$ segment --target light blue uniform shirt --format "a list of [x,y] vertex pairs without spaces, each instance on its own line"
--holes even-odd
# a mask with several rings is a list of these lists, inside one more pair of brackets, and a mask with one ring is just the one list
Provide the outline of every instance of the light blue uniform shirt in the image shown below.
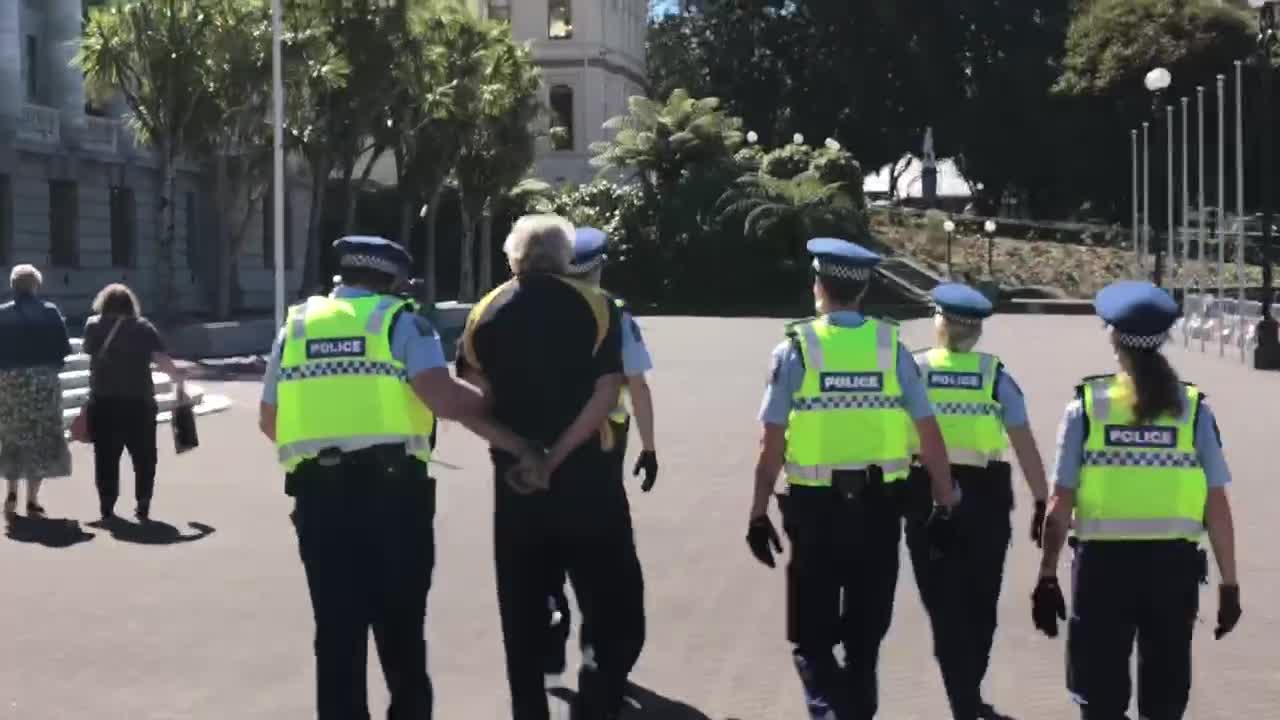
[[[772,425],[787,425],[793,397],[801,388],[805,371],[801,354],[790,340],[784,340],[774,349],[770,376],[759,415],[760,421]],[[917,364],[906,348],[899,344],[897,360],[897,373],[902,393],[904,408],[914,420],[934,416],[934,411],[930,402]],[[855,328],[861,326],[865,321],[864,315],[855,311],[840,311],[827,314],[827,319],[836,327]]]
[[622,311],[622,361],[624,375],[631,377],[643,374],[653,368],[652,360],[643,339],[641,331],[633,316],[628,311]]
[[[391,332],[391,350],[394,357],[405,365],[410,378],[427,370],[447,366],[440,336],[426,319],[414,313],[404,312],[399,315]],[[277,405],[277,389],[282,347],[286,332],[282,327],[274,343],[263,380],[262,403]],[[340,285],[334,289],[331,298],[351,299],[373,295],[370,291]]]
[[[1085,439],[1085,416],[1082,402],[1077,397],[1068,404],[1058,433],[1055,466],[1053,475],[1055,486],[1064,489],[1078,489]],[[1231,477],[1223,452],[1215,417],[1207,402],[1201,401],[1195,427],[1195,441],[1196,453],[1210,488],[1221,488],[1230,484]]]

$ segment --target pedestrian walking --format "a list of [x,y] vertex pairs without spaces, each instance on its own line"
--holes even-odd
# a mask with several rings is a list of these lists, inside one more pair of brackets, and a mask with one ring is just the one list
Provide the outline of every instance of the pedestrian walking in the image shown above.
[[602,290],[566,276],[573,254],[573,227],[560,217],[543,215],[520,218],[503,245],[514,277],[485,296],[470,313],[461,339],[458,366],[463,377],[485,389],[495,419],[547,451],[545,466],[551,478],[547,492],[520,493],[503,481],[515,459],[499,448],[494,451],[495,486],[494,537],[498,596],[514,720],[547,720],[549,713],[544,674],[547,646],[549,580],[559,567],[566,570],[578,598],[590,643],[584,648],[573,712],[579,720],[611,720],[620,714],[627,680],[644,642],[643,580],[635,545],[627,494],[617,469],[616,434],[609,421],[623,384],[621,313]]
[[1014,507],[1012,469],[1004,454],[1011,444],[1033,498],[1029,535],[1039,545],[1048,493],[1043,463],[1031,429],[1023,393],[998,356],[974,351],[983,331],[983,322],[992,315],[993,305],[980,291],[961,283],[944,283],[932,290],[937,345],[915,355],[944,438],[953,476],[964,495],[964,511],[958,523],[963,526],[965,541],[940,562],[931,555],[926,529],[930,508],[930,478],[922,466],[913,467],[910,480],[917,507],[908,514],[906,535],[916,581],[933,628],[935,651],[955,720],[998,720],[1004,717],[982,698],[981,688],[988,668],[995,633],[1004,566],[1012,535],[1011,513]]
[[14,298],[0,306],[0,471],[8,481],[3,513],[9,517],[17,512],[19,482],[26,480],[26,514],[30,517],[43,518],[46,512],[38,499],[43,479],[70,476],[71,460],[64,433],[60,372],[71,349],[64,317],[56,305],[39,297],[43,276],[33,265],[19,264],[10,271],[10,285]]
[[1169,292],[1145,282],[1124,281],[1109,285],[1095,296],[1095,310],[1108,326],[1120,372],[1084,378],[1067,408],[1059,434],[1053,493],[1049,502],[1039,580],[1033,593],[1032,617],[1037,629],[1054,638],[1067,610],[1057,577],[1058,558],[1073,520],[1076,546],[1072,570],[1072,599],[1067,641],[1067,686],[1084,720],[1123,720],[1131,701],[1130,655],[1136,639],[1138,649],[1137,708],[1146,720],[1178,720],[1185,715],[1191,684],[1191,651],[1201,583],[1207,582],[1208,560],[1198,543],[1207,530],[1221,578],[1215,637],[1220,639],[1235,627],[1242,614],[1236,566],[1233,523],[1227,489],[1231,479],[1213,412],[1198,386],[1182,382],[1160,350],[1180,312]]
[[[880,256],[841,239],[818,238],[807,243],[815,274],[813,289],[818,317],[789,324],[786,339],[775,348],[760,418],[764,425],[746,541],[758,560],[771,568],[782,546],[766,510],[780,472],[786,476],[787,490],[778,496],[783,528],[792,546],[787,571],[787,631],[810,717],[816,720],[871,720],[879,708],[877,669],[881,643],[890,626],[899,567],[899,551],[910,456],[908,426],[913,424],[920,439],[919,454],[930,476],[934,508],[927,525],[931,546],[942,554],[954,544],[951,514],[961,498],[952,481],[941,432],[914,360],[900,342],[896,324],[866,316],[860,310]],[[844,665],[837,663],[832,651],[837,643],[844,647]]]
[[435,481],[428,475],[432,434],[437,418],[458,418],[524,458],[531,450],[505,431],[480,419],[486,405],[480,393],[450,376],[438,334],[408,300],[389,294],[413,263],[407,251],[395,243],[378,237],[346,237],[336,242],[343,282],[328,296],[314,296],[291,308],[276,341],[265,373],[259,427],[275,444],[286,478],[286,492],[295,498],[294,523],[315,617],[316,697],[318,720],[367,718],[367,638],[371,627],[390,695],[389,720],[422,720],[431,717],[433,690],[428,674],[424,633],[426,602],[434,564]]
[[[609,417],[615,440],[616,471],[623,480],[631,419],[628,404],[633,408],[642,446],[632,470],[632,476],[644,475],[641,490],[648,493],[656,483],[658,468],[655,439],[654,404],[645,374],[654,367],[641,331],[625,301],[606,292],[620,313],[623,374],[625,382],[617,403]],[[571,630],[572,616],[565,590],[565,574],[562,567],[555,571],[552,595],[549,601],[551,637],[544,671],[549,675],[557,675],[564,672],[566,665],[566,645]],[[599,288],[607,257],[607,235],[596,228],[576,228],[574,239],[574,256],[567,275]],[[580,646],[590,646],[589,632],[584,625],[580,632]]]

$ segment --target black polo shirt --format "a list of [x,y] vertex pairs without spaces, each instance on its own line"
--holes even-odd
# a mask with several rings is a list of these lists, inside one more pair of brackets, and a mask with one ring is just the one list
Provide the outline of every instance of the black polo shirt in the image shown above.
[[[460,376],[470,369],[478,371],[490,385],[494,418],[528,441],[550,447],[570,426],[592,396],[598,378],[622,372],[620,313],[604,292],[591,285],[549,274],[524,274],[504,283],[474,307],[460,339],[457,366]],[[586,442],[573,456],[602,454],[598,438]]]

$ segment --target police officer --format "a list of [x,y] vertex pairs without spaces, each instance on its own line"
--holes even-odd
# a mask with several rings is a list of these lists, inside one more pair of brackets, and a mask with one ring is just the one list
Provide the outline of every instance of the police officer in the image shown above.
[[1122,720],[1130,703],[1129,659],[1136,634],[1138,650],[1137,707],[1142,719],[1177,720],[1185,714],[1191,683],[1191,643],[1198,607],[1198,583],[1207,582],[1207,557],[1197,546],[1206,529],[1221,576],[1215,638],[1232,631],[1241,616],[1231,511],[1227,491],[1230,478],[1213,413],[1196,385],[1182,382],[1159,350],[1180,312],[1169,293],[1146,282],[1121,281],[1104,288],[1095,299],[1096,313],[1107,323],[1121,372],[1085,378],[1067,409],[1059,435],[1054,490],[1049,503],[1039,581],[1034,592],[1032,614],[1036,627],[1052,638],[1058,634],[1058,620],[1065,619],[1065,602],[1056,576],[1059,554],[1074,516],[1076,547],[1069,628],[1067,685],[1085,720]]
[[483,395],[449,375],[438,334],[408,301],[388,294],[411,265],[410,255],[398,244],[376,237],[346,237],[336,242],[344,281],[328,296],[314,296],[292,307],[271,353],[260,408],[260,428],[275,444],[286,475],[286,491],[296,499],[294,521],[314,612],[318,720],[369,718],[366,695],[367,639],[371,626],[390,694],[390,720],[431,718],[432,688],[427,672],[424,633],[426,602],[434,561],[434,480],[428,476],[431,437],[437,417],[465,419],[493,441],[531,458],[532,450],[505,430],[479,418],[485,407]]
[[[622,328],[622,361],[626,384],[609,419],[614,429],[617,468],[620,475],[624,472],[630,417],[627,407],[628,396],[634,410],[642,447],[632,470],[633,477],[644,474],[641,490],[649,493],[656,481],[658,467],[654,431],[654,415],[652,395],[645,374],[653,365],[641,331],[625,301],[613,295],[608,296],[620,311]],[[574,242],[574,257],[569,266],[568,275],[599,288],[606,259],[607,238],[605,233],[593,227],[576,228]],[[551,635],[545,671],[550,675],[562,673],[566,665],[565,648],[571,625],[571,614],[564,588],[564,572],[559,570],[553,583],[553,593],[549,602]],[[585,629],[580,633],[583,647],[589,645],[590,639]]]
[[[860,306],[880,257],[845,240],[821,238],[808,242],[816,277],[813,288],[818,317],[789,325],[786,340],[777,346],[761,413],[763,431],[747,540],[755,558],[771,568],[781,545],[766,510],[779,473],[784,471],[789,489],[779,497],[783,526],[792,547],[787,572],[787,629],[810,717],[816,720],[871,720],[878,709],[877,668],[880,644],[889,628],[898,573],[903,501],[901,495],[909,465],[908,427],[913,421],[921,440],[920,455],[931,476],[935,510],[928,525],[933,545],[940,551],[952,543],[950,514],[960,497],[952,482],[942,436],[915,363],[900,342],[896,324],[862,315]],[[836,643],[844,644],[845,664],[840,668],[831,652]]]
[[922,468],[914,466],[910,480],[913,494],[923,505],[908,515],[907,539],[917,583],[933,627],[935,650],[955,719],[1003,718],[981,698],[981,685],[989,664],[1006,556],[1012,533],[1010,516],[1014,503],[1011,467],[1003,455],[1011,443],[1034,499],[1030,534],[1033,542],[1039,542],[1047,493],[1043,463],[1030,428],[1023,394],[997,356],[972,351],[981,336],[983,321],[993,313],[992,303],[978,290],[960,283],[943,283],[930,293],[935,307],[936,346],[915,356],[943,433],[952,472],[965,498],[965,543],[940,564],[931,556],[923,525],[929,514],[929,478]]

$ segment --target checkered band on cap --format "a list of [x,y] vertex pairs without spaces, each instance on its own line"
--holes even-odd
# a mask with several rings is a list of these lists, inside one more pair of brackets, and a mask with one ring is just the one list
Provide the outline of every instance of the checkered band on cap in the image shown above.
[[1116,340],[1120,345],[1137,349],[1153,349],[1157,348],[1167,341],[1170,333],[1166,332],[1154,335],[1137,335],[1120,332],[1113,329]]
[[935,313],[944,317],[947,321],[963,325],[970,325],[977,326],[982,324],[983,318],[970,316],[966,316],[948,312],[940,307],[936,307]]
[[600,254],[580,263],[571,262],[568,269],[569,274],[576,275],[582,275],[594,270],[605,262],[606,258],[605,254]]
[[854,280],[868,280],[871,276],[872,268],[853,266],[814,259],[813,266],[816,272],[820,275],[836,278]]
[[371,269],[391,275],[399,275],[405,270],[400,264],[381,256],[358,253],[343,255],[340,261],[341,267]]

